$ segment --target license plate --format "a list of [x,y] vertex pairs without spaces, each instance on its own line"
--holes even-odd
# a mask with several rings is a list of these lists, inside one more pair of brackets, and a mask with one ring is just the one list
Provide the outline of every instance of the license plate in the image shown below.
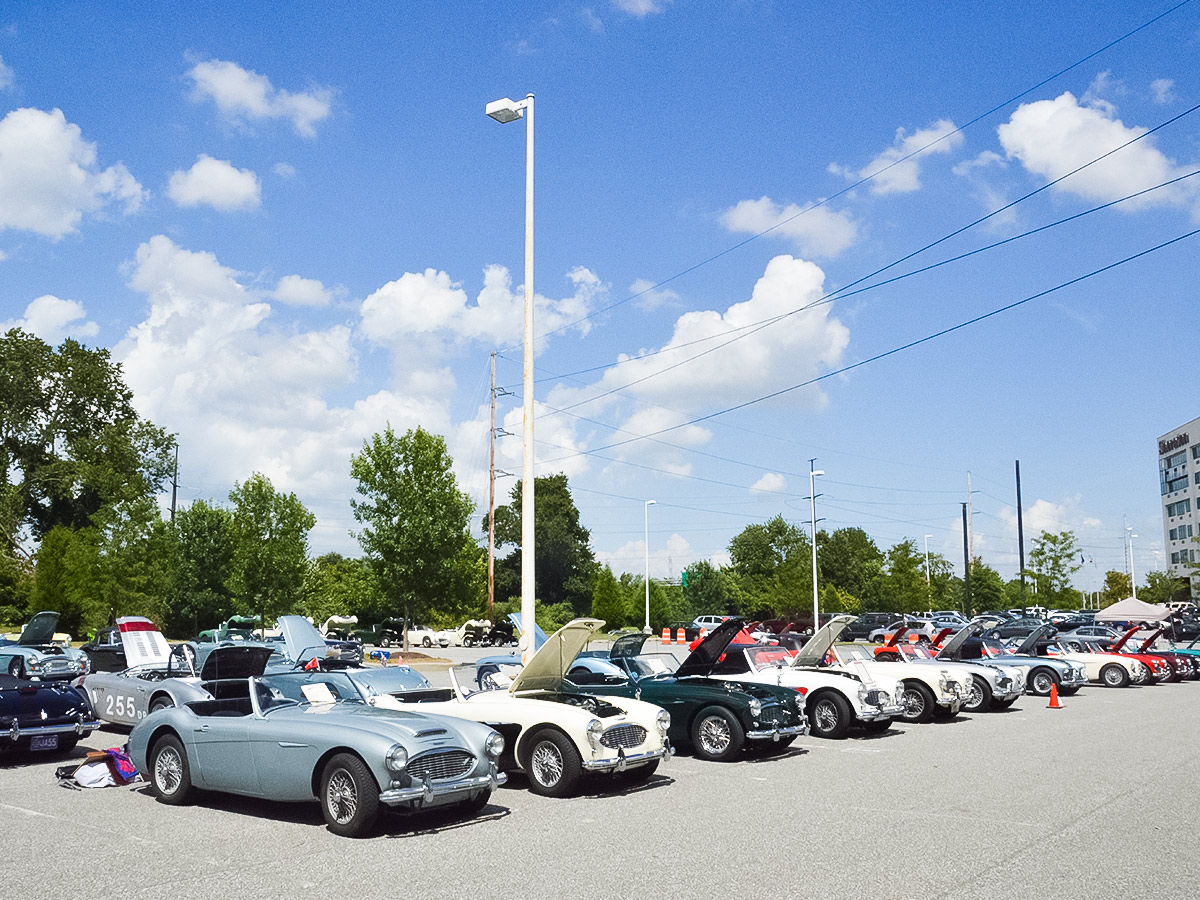
[[30,749],[33,751],[50,750],[54,750],[58,748],[58,734],[34,736],[31,738]]

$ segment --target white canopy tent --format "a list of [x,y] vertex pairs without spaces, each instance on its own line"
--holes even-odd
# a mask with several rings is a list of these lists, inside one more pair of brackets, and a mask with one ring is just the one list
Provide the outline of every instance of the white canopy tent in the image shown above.
[[1147,622],[1156,622],[1161,621],[1169,616],[1171,612],[1165,605],[1149,604],[1134,598],[1129,597],[1099,611],[1095,617],[1097,622],[1112,621]]

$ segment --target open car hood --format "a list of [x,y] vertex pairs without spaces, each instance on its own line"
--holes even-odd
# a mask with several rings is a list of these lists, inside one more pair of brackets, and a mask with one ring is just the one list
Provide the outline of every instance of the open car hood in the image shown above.
[[532,656],[508,688],[511,693],[542,690],[553,691],[560,687],[571,664],[586,645],[592,634],[605,623],[598,619],[576,619],[556,631]]
[[1013,652],[1014,655],[1037,656],[1037,646],[1039,641],[1046,639],[1057,633],[1057,629],[1051,625],[1046,625],[1032,631]]
[[817,630],[814,634],[799,650],[791,664],[796,667],[810,667],[819,665],[824,659],[830,648],[837,640],[845,629],[853,622],[856,617],[848,615],[840,615],[835,617],[824,626]]
[[676,677],[703,676],[710,674],[713,667],[720,659],[736,635],[741,631],[745,620],[740,618],[730,618],[721,623],[703,639],[689,655],[675,673]]
[[170,656],[171,649],[164,637],[152,621],[147,618],[138,616],[117,618],[117,624],[125,654],[126,666],[131,667],[144,665],[165,666]]
[[948,640],[943,644],[937,654],[938,659],[955,660],[960,659],[963,646],[969,638],[980,636],[989,626],[981,622],[972,622],[965,626],[957,632],[950,636]]
[[1152,651],[1148,650],[1154,642],[1156,640],[1164,633],[1165,629],[1159,628],[1152,633],[1141,645],[1139,652],[1147,653]]
[[52,611],[43,611],[34,615],[22,631],[17,641],[18,645],[29,646],[45,645],[52,642],[60,614]]
[[200,676],[203,681],[211,681],[246,678],[263,675],[268,659],[275,653],[274,648],[255,644],[244,643],[216,647],[209,654],[205,660]]
[[645,642],[652,636],[644,633],[633,633],[620,636],[612,645],[609,655],[611,659],[624,658],[631,658],[639,656]]
[[285,615],[278,618],[278,625],[283,636],[284,654],[289,660],[298,661],[303,653],[306,661],[314,657],[321,659],[327,657],[328,651],[325,639],[307,618],[297,615]]
[[356,625],[359,621],[357,616],[341,616],[335,615],[328,618],[323,624],[320,629],[322,633],[327,633],[331,627]]
[[[548,640],[546,634],[535,622],[533,628],[533,633],[534,641],[532,649],[536,650],[542,647]],[[507,617],[516,629],[518,634],[523,634],[522,617],[522,613],[510,613]]]
[[1140,627],[1136,626],[1129,629],[1123,636],[1113,643],[1112,652],[1121,652],[1133,635],[1140,630]]

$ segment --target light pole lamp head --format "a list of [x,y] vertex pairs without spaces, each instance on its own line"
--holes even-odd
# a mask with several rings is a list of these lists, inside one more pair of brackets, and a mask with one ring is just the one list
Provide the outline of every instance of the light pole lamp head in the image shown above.
[[501,123],[507,123],[522,118],[524,114],[524,105],[506,97],[487,104],[485,108],[486,115]]
[[823,476],[826,472],[823,470],[812,470],[810,473],[811,476]]

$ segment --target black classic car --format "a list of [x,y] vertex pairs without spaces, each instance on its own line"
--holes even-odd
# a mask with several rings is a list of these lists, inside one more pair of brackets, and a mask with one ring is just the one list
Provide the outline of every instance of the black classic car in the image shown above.
[[[724,761],[733,759],[747,749],[780,750],[808,730],[801,693],[772,685],[734,683],[701,676],[688,676],[683,666],[677,676],[673,657],[642,656],[641,650],[649,635],[635,634],[620,637],[608,652],[579,654],[569,669],[562,690],[569,693],[632,697],[661,706],[671,714],[669,738],[673,744],[688,746],[702,759]],[[710,633],[693,653],[720,654],[742,628],[743,620],[727,620]]]
[[98,630],[94,638],[80,648],[89,657],[91,672],[116,672],[125,670],[128,666],[119,627],[113,623]]
[[67,751],[73,748],[81,737],[100,726],[87,699],[82,692],[62,682],[33,682],[0,673],[0,752],[15,748],[31,751]]

